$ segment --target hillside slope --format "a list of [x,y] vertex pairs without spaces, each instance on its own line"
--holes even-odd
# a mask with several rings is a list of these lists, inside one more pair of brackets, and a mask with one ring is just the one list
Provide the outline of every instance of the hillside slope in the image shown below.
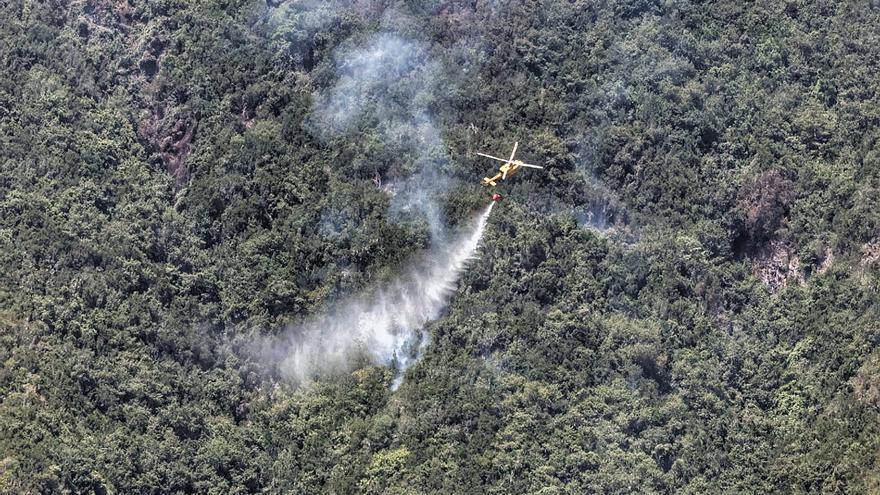
[[[880,489],[880,66],[880,11],[874,3],[625,1],[208,1],[11,1],[0,6],[0,160],[0,493],[877,493]],[[395,390],[393,366],[366,361],[302,387],[286,380],[275,364],[248,351],[255,341],[284,333],[347,297],[376,290],[424,252],[458,232],[489,199],[477,182],[494,166],[475,151],[504,152],[516,140],[523,159],[547,167],[506,180],[481,242],[480,257],[463,274],[442,317],[425,325],[429,343]]]

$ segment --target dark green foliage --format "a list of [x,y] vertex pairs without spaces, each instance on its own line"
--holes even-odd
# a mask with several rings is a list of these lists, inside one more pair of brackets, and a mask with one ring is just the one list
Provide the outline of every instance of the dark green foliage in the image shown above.
[[[0,493],[880,493],[880,158],[877,2],[666,2],[644,1],[379,2],[317,1],[137,2],[10,1],[0,8],[0,317]],[[445,223],[463,225],[486,201],[476,182],[491,167],[472,153],[502,149],[519,139],[523,158],[547,166],[506,181],[482,241],[480,260],[466,270],[443,317],[429,324],[430,344],[396,391],[390,367],[373,365],[296,390],[243,350],[259,335],[277,333],[342,298],[383,282],[432,241],[425,219],[396,211],[392,187],[428,163],[437,173],[437,199]],[[367,44],[379,33],[391,33],[416,45],[418,71],[400,71],[398,91],[370,96],[343,132],[321,132],[316,115],[320,98],[338,81],[348,50]],[[428,119],[446,148],[424,150],[418,136],[389,132],[390,116]]]

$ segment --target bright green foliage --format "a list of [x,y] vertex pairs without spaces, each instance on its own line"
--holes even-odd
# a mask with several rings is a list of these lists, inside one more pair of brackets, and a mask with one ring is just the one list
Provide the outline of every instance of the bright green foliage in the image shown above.
[[[528,1],[490,2],[250,1],[12,1],[0,7],[0,340],[0,493],[879,493],[880,481],[880,72],[876,55],[880,13],[877,2]],[[477,181],[492,167],[472,152],[505,149],[516,139],[523,158],[546,166],[506,181],[481,243],[480,259],[466,270],[444,316],[426,326],[431,342],[396,391],[392,369],[375,364],[298,389],[278,380],[276,370],[246,351],[257,336],[276,333],[345,297],[376,286],[432,242],[426,221],[397,211],[392,187],[430,163],[438,173],[436,198],[446,225],[464,224],[487,200]],[[422,71],[403,72],[395,91],[368,95],[343,132],[320,132],[317,110],[346,67],[345,55],[383,33],[410,42]],[[422,141],[379,116],[379,107],[411,116],[445,144],[422,153]]]

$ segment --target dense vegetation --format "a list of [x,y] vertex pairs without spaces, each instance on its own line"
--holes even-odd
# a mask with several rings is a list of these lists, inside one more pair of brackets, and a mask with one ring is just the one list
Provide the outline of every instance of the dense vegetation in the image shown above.
[[[0,492],[9,493],[356,493],[880,493],[880,241],[880,11],[875,2],[487,1],[255,1],[13,0],[0,5],[0,160]],[[423,211],[398,208],[387,184],[418,176],[435,185],[442,223],[452,229],[487,201],[477,182],[489,166],[472,152],[505,149],[518,139],[524,156],[548,168],[505,183],[482,244],[481,259],[466,272],[444,317],[427,326],[432,342],[395,391],[391,368],[376,364],[296,389],[242,349],[256,336],[276,333],[342,297],[371,287],[430,244],[434,232]],[[344,85],[354,52],[387,41],[406,56],[403,69],[366,94]],[[349,93],[362,110],[328,121],[322,110]]]

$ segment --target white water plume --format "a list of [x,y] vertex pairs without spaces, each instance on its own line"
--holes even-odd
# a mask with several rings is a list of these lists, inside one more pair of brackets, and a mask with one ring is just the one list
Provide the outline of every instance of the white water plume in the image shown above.
[[326,314],[289,329],[281,337],[262,344],[261,355],[277,364],[283,377],[297,384],[304,384],[329,373],[349,371],[365,359],[368,363],[394,365],[399,373],[394,385],[399,383],[403,371],[418,358],[427,342],[427,336],[423,328],[426,323],[439,317],[468,261],[474,257],[494,202],[474,220],[471,226],[445,244],[428,251],[422,259],[411,266],[383,288],[368,296],[357,296],[341,302]]

